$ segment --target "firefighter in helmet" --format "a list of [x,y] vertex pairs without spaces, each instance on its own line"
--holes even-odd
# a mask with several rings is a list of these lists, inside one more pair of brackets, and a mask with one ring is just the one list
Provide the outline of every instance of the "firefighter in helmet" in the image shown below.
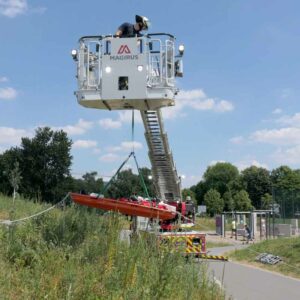
[[144,30],[148,30],[150,23],[149,19],[147,17],[143,16],[136,15],[135,18],[136,22],[135,24],[127,23],[127,22],[122,24],[120,26],[115,34],[118,37],[128,37],[141,36],[141,34],[140,32]]

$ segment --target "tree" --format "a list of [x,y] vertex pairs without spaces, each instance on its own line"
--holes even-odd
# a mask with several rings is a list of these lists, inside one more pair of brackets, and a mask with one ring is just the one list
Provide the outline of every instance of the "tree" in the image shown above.
[[98,194],[102,192],[104,184],[102,178],[97,178],[98,173],[95,171],[85,173],[81,178],[74,178],[70,176],[66,179],[64,191],[65,190],[81,193],[88,193],[86,194],[93,193],[98,193]]
[[[17,162],[20,166],[21,158],[21,153],[20,149],[16,147],[12,147],[11,149],[7,150],[1,155],[0,156],[0,192],[1,192],[6,195],[11,195],[13,192],[13,186],[11,181],[12,169],[12,168]],[[21,180],[18,185],[20,186],[21,184]],[[21,171],[19,167],[19,171],[21,174]]]
[[251,201],[248,194],[245,190],[242,190],[238,192],[233,196],[234,205],[234,209],[238,211],[248,211],[252,209]]
[[14,168],[10,173],[9,180],[10,178],[10,182],[13,188],[13,202],[15,201],[16,197],[16,195],[18,191],[22,177],[21,174],[19,167],[19,162],[17,161],[15,161]]
[[204,182],[207,187],[207,189],[214,189],[218,191],[221,195],[221,196],[227,191],[229,191],[234,182],[237,182],[239,178],[239,172],[237,168],[233,165],[229,163],[223,162],[219,162],[212,166],[209,166],[205,172],[203,178],[204,176]]
[[122,171],[118,174],[116,181],[112,182],[107,192],[108,196],[114,198],[126,197],[130,197],[132,195],[141,195],[146,196],[143,188],[140,182],[139,176],[133,173],[131,169],[126,170]]
[[28,138],[22,138],[21,147],[21,163],[20,165],[23,176],[22,184],[23,188],[23,192],[25,196],[51,202],[57,200],[56,198],[62,197],[66,191],[63,189],[66,179],[70,174],[70,169],[72,158],[70,152],[72,143],[65,132],[61,131],[54,131],[47,127],[36,129],[35,135],[32,139]]
[[263,168],[261,168],[254,166],[252,166],[242,171],[241,176],[241,180],[244,188],[248,193],[251,200],[253,206],[260,209],[262,208],[262,204],[261,202],[262,196],[266,194],[267,193],[271,193],[271,180],[269,171]]
[[202,181],[201,180],[198,184],[191,187],[190,190],[194,192],[195,194],[196,199],[198,204],[204,204],[204,197],[206,193],[208,190],[207,185]]
[[204,199],[205,204],[207,207],[207,212],[210,216],[214,216],[215,214],[220,213],[223,211],[224,207],[224,202],[219,192],[218,191],[214,189],[211,189],[205,194]]
[[234,202],[233,197],[231,191],[227,191],[223,194],[223,198],[222,196],[224,203],[224,210],[226,211],[230,211],[234,210]]
[[152,179],[153,179],[151,174],[152,174],[150,169],[146,167],[142,167],[144,168],[140,168],[140,172],[142,177],[143,177],[144,182],[148,191],[149,196],[154,197],[156,197],[158,194],[156,190]]
[[262,204],[261,209],[270,209],[270,205],[272,204],[272,195],[271,195],[268,193],[264,194],[261,198],[261,202]]
[[271,176],[271,180],[274,188],[276,189],[289,190],[293,190],[300,189],[300,174],[297,170],[293,171],[292,169],[287,166],[280,166],[280,167],[273,170],[272,169]]
[[189,196],[194,203],[197,204],[196,199],[195,193],[190,189],[185,188],[185,189],[182,190],[182,198],[184,202],[187,198]]

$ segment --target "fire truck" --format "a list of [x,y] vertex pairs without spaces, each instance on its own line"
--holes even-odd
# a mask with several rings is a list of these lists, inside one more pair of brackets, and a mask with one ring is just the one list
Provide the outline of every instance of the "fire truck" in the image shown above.
[[[83,195],[72,193],[71,198],[79,204],[107,210],[118,211],[123,214],[160,220],[161,231],[170,231],[185,224],[192,224],[194,220],[195,208],[194,204],[182,201],[181,190],[181,179],[177,172],[165,129],[161,110],[165,107],[175,106],[175,97],[179,91],[176,85],[176,77],[183,77],[183,61],[184,45],[179,45],[178,52],[175,48],[175,37],[167,33],[153,33],[145,35],[126,38],[118,38],[112,35],[86,36],[79,38],[79,48],[71,51],[72,56],[77,66],[77,75],[78,89],[75,93],[78,103],[83,106],[89,108],[109,110],[136,110],[140,112],[145,130],[145,138],[149,149],[148,153],[152,168],[152,178],[160,203],[154,204],[150,201],[134,202],[129,199],[110,199],[98,196]],[[192,239],[202,244],[203,239],[194,232]],[[174,232],[170,238],[174,238]]]

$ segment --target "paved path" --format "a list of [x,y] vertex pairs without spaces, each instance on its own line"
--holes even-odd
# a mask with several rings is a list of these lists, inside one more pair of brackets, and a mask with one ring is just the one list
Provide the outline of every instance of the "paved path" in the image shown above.
[[[211,261],[209,264],[209,269],[221,284],[223,276],[223,283],[227,296],[231,296],[236,300],[269,300],[267,299],[276,300],[300,300],[300,280],[294,279],[271,272],[262,270],[254,267],[242,265],[235,262],[223,262]],[[225,252],[235,248],[246,247],[243,245],[238,245],[212,249],[210,254],[215,255],[220,255]]]

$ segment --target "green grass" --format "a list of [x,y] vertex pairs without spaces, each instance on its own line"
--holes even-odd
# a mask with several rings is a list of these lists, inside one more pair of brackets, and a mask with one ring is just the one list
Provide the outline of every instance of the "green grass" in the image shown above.
[[195,227],[194,225],[193,230],[208,231],[215,231],[216,229],[215,222],[215,218],[205,217],[196,217],[195,223]]
[[[251,264],[287,275],[295,277],[300,279],[300,237],[295,238],[280,238],[272,240],[267,240],[260,243],[254,244],[245,249],[235,251],[229,254],[230,258],[235,259],[233,260],[243,261]],[[255,261],[256,256],[257,258],[258,253],[268,253],[279,256],[281,257],[283,261],[275,265],[266,265]]]
[[224,247],[232,245],[231,243],[225,242],[219,242],[211,241],[207,241],[206,246],[208,248]]
[[[0,299],[133,299],[224,299],[224,294],[211,279],[207,274],[207,264],[197,264],[192,260],[186,261],[181,255],[161,252],[155,237],[149,236],[134,239],[130,244],[119,239],[120,231],[126,223],[124,217],[114,214],[100,215],[94,210],[74,205],[65,209],[55,209],[41,216],[26,222],[13,226],[0,225]],[[0,205],[1,219],[6,219],[14,211],[13,218],[24,217],[48,207],[28,201],[20,200],[16,201],[14,209],[10,198],[0,196]]]

